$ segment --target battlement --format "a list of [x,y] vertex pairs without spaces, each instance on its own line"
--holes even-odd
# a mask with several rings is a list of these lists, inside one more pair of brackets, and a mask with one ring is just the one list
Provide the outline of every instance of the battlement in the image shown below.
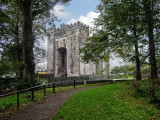
[[79,21],[73,24],[61,24],[60,27],[56,27],[58,28],[54,27],[54,37],[57,38],[67,36],[69,34],[74,34],[72,32],[78,29],[81,29],[79,30],[83,29],[87,29],[90,27],[84,24]]
[[88,26],[84,24],[79,21],[77,22],[76,22],[73,24],[61,24],[59,28],[58,26],[56,29],[56,26],[54,30],[56,31],[60,31],[65,29],[66,30],[71,30],[84,28],[88,27]]

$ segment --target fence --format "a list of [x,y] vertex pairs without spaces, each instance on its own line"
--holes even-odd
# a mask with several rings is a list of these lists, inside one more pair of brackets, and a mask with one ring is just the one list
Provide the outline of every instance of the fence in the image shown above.
[[[45,84],[55,82],[57,82],[59,86],[60,87],[64,86],[63,87],[70,85],[73,85],[70,83],[72,83],[71,81],[75,80],[79,83],[76,84],[80,84],[84,82],[84,80],[88,81],[88,83],[90,82],[94,83],[94,81],[105,80],[110,79],[108,78],[112,79],[119,78],[121,77],[114,75],[90,75],[82,76],[66,77],[54,77],[54,74],[36,74],[36,78],[39,83],[41,84]],[[0,94],[8,93],[9,92],[14,91],[14,87],[10,84],[8,83],[13,83],[11,82],[15,80],[15,78],[0,78]],[[65,81],[65,85],[64,83]]]
[[34,91],[38,88],[45,90],[44,91],[44,97],[46,94],[46,87],[52,85],[53,91],[54,93],[55,91],[55,83],[48,83],[48,84],[36,86],[26,89],[18,91],[17,91],[10,93],[2,95],[0,95],[0,99],[1,98],[9,96],[16,94],[17,94],[17,108],[19,108],[19,100],[20,102],[19,97],[20,99],[19,95],[20,97],[20,93],[25,93],[23,92],[31,91],[31,101],[34,101]]
[[[7,97],[5,96],[10,96],[16,94],[17,94],[17,109],[19,108],[20,102],[19,103],[20,99],[20,93],[23,93],[29,91],[31,92],[31,101],[34,101],[34,91],[39,88],[39,89],[43,89],[44,93],[44,97],[46,94],[46,89],[47,87],[51,87],[53,88],[53,92],[54,94],[55,90],[56,87],[69,86],[73,85],[74,89],[76,86],[77,85],[87,84],[98,83],[108,82],[112,83],[116,81],[112,80],[99,80],[95,81],[94,79],[94,81],[90,80],[86,81],[88,80],[80,80],[82,81],[78,80],[80,81],[76,80],[72,80],[74,81],[69,80],[61,81],[59,80],[58,82],[54,82],[42,85],[36,86],[26,89],[18,91],[17,91],[10,93],[2,95],[0,95],[0,98]],[[127,81],[125,80],[119,80],[122,81]]]

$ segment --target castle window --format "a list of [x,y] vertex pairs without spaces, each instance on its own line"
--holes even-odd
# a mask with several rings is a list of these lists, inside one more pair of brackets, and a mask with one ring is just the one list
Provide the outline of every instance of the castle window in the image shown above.
[[65,39],[63,39],[63,44],[65,47],[66,42],[65,44]]

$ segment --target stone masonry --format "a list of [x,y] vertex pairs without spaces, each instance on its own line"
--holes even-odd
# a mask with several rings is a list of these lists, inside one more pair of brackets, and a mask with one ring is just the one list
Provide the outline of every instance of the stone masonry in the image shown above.
[[89,27],[85,25],[80,22],[75,23],[70,25],[61,24],[59,28],[54,27],[49,30],[49,35],[50,37],[48,39],[48,50],[47,63],[47,67],[48,73],[55,73],[56,78],[57,77],[64,76],[68,76],[68,77],[72,76],[76,76],[93,75],[98,73],[98,71],[102,70],[104,66],[102,65],[104,64],[103,62],[99,62],[98,66],[92,63],[85,64],[81,59],[80,49],[84,46],[84,44],[89,36]]

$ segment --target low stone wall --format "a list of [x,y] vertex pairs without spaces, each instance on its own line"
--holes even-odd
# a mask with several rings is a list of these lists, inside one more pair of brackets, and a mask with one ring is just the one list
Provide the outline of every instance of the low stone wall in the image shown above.
[[89,80],[89,76],[76,76],[72,77],[56,77],[54,81],[56,82],[61,81],[74,81],[72,80],[80,81]]
[[[43,79],[47,79],[48,83],[55,82],[63,82],[76,80],[77,81],[84,82],[84,80],[91,81],[101,80],[116,79],[120,78],[124,79],[126,79],[121,77],[121,76],[112,75],[106,76],[108,75],[95,75],[85,76],[81,76],[67,77],[55,77],[54,79],[54,74],[41,74],[40,73],[39,78]],[[142,78],[149,78],[149,75],[142,75]],[[160,78],[160,75],[159,76]]]
[[[125,80],[86,80],[86,82],[84,81],[77,81],[79,80],[75,81],[76,83],[76,85],[82,85],[89,84],[102,83],[106,83],[106,82],[110,84],[112,83],[119,82],[130,81],[132,81],[127,79]],[[60,81],[56,83],[56,87],[61,87],[74,86],[74,81]]]

